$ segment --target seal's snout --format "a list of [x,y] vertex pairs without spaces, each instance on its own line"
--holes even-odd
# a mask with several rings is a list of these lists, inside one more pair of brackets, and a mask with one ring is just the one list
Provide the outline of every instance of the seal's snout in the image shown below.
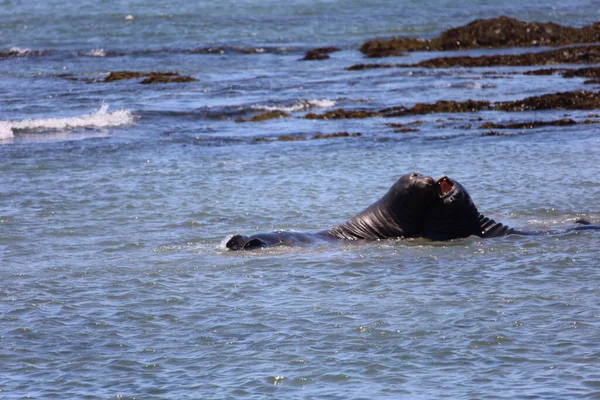
[[444,176],[440,178],[439,178],[437,182],[437,187],[440,198],[445,196],[450,192],[451,192],[454,187],[454,183],[448,177]]

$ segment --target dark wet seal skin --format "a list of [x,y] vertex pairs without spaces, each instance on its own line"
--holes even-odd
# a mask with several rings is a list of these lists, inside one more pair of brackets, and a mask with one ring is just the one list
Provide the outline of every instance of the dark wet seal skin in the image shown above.
[[421,236],[423,232],[423,222],[430,204],[434,197],[434,182],[431,177],[413,173],[401,177],[382,198],[348,221],[329,230],[328,234],[340,238],[354,240],[358,239],[371,240],[393,238],[408,238]]
[[402,176],[388,191],[384,196],[363,211],[346,222],[327,230],[314,233],[276,231],[271,233],[262,233],[249,236],[241,235],[234,235],[226,243],[226,247],[231,250],[246,250],[279,245],[302,245],[320,241],[343,240],[373,240],[393,238],[407,238],[423,236],[423,222],[430,203],[434,200],[435,192],[433,178],[415,173]]
[[487,231],[481,225],[482,217],[473,202],[469,194],[458,182],[454,181],[444,175],[436,181],[436,188],[437,196],[425,218],[424,225],[424,237],[432,240],[443,241],[452,239],[463,238],[473,235],[484,237],[484,231],[489,235],[499,236],[513,232],[509,228],[490,220],[486,221]]
[[600,225],[592,224],[588,220],[580,219],[575,222],[582,225],[563,230],[552,230],[530,231],[517,230],[486,217],[478,211],[469,194],[460,183],[446,176],[442,176],[437,180],[435,185],[437,196],[425,218],[423,237],[433,240],[442,241],[477,236],[483,238],[491,238],[513,234],[524,235],[537,235],[561,233],[580,230],[600,230]]
[[243,235],[235,235],[229,238],[225,245],[228,250],[249,250],[272,246],[299,246],[336,240],[357,240],[372,241],[376,240],[421,237],[436,241],[444,241],[475,236],[486,238],[498,237],[512,234],[525,235],[538,235],[562,233],[581,230],[600,230],[600,225],[581,219],[576,221],[580,226],[563,230],[523,231],[512,228],[486,217],[480,213],[465,188],[458,182],[446,176],[441,177],[435,181],[431,177],[413,173],[402,176],[383,197],[349,220],[328,230],[311,233],[278,231],[247,236]]

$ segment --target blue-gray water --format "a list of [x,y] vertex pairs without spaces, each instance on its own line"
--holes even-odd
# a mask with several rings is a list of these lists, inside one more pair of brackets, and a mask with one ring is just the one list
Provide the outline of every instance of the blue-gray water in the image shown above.
[[[530,229],[570,227],[578,217],[600,220],[600,141],[597,124],[506,131],[509,135],[481,136],[483,122],[598,118],[595,111],[496,112],[320,121],[301,119],[304,114],[339,108],[377,109],[446,99],[511,100],[539,94],[581,89],[598,90],[581,79],[517,74],[532,68],[344,70],[365,61],[356,49],[366,39],[398,35],[429,37],[474,19],[507,15],[530,21],[549,21],[580,27],[600,20],[600,12],[595,1],[552,1],[534,5],[509,1],[435,2],[357,1],[211,1],[88,1],[0,2],[0,313],[0,398],[244,398],[431,399],[598,398],[600,394],[600,278],[599,235],[595,230],[536,237],[472,238],[442,243],[415,240],[263,250],[249,253],[224,251],[226,235],[283,229],[307,231],[323,229],[346,220],[380,197],[399,176],[410,171],[454,177],[468,189],[482,213],[513,226]],[[194,82],[140,86],[139,80],[93,83],[115,70],[175,71],[198,79]],[[234,120],[268,108],[292,112],[292,118],[240,123]],[[328,45],[343,49],[323,62],[299,62],[306,50]],[[293,141],[267,141],[285,135],[305,138],[336,132],[361,133],[356,137]],[[418,121],[417,131],[398,133],[385,124]],[[392,61],[407,63],[438,54],[415,53]]]

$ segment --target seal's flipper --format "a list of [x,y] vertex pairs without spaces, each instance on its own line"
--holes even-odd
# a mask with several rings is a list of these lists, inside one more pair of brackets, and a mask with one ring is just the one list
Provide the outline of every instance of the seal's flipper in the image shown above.
[[479,214],[479,221],[480,229],[477,235],[484,238],[496,237],[508,235],[512,233],[515,233],[513,229],[484,216],[485,215]]
[[248,237],[241,235],[234,235],[229,239],[225,245],[227,249],[232,250],[241,250],[245,248],[245,246],[249,241]]
[[262,240],[261,240],[257,238],[253,238],[245,243],[243,247],[243,249],[247,250],[251,250],[261,248],[268,246],[268,244]]

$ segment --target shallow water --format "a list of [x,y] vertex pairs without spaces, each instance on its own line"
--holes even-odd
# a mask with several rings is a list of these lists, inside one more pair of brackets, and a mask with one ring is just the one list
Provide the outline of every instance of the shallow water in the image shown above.
[[[558,229],[570,227],[578,217],[600,221],[599,141],[597,124],[503,131],[506,135],[486,136],[481,123],[596,118],[597,111],[490,112],[324,121],[301,119],[308,112],[319,113],[336,108],[372,110],[444,99],[504,101],[567,90],[598,90],[577,78],[521,75],[527,68],[425,70],[420,68],[346,71],[345,67],[366,61],[356,49],[367,38],[395,35],[431,36],[476,18],[505,15],[582,27],[600,19],[593,2],[552,2],[542,8],[506,2],[433,3],[425,9],[418,3],[370,2],[298,2],[285,6],[271,2],[221,2],[219,7],[172,1],[164,4],[83,1],[74,6],[52,1],[33,7],[7,2],[1,3],[0,54],[0,78],[0,392],[3,398],[442,398],[594,398],[600,395],[599,351],[600,327],[598,231],[583,231],[534,237],[474,238],[438,243],[420,239],[237,252],[226,252],[222,243],[231,234],[285,230],[315,231],[341,223],[382,196],[401,174],[414,171],[436,176],[447,174],[464,184],[483,214],[520,229]],[[173,71],[199,79],[186,84],[140,85],[137,80],[97,83],[114,70]],[[343,48],[323,62],[299,62],[306,50],[326,45]],[[234,122],[263,110],[289,111],[292,117],[260,122]],[[417,131],[398,133],[385,124],[416,122]],[[408,63],[439,55],[416,53],[390,61]],[[313,140],[314,134],[361,133],[357,136]],[[276,141],[282,134],[304,140]],[[478,55],[491,50],[475,50],[465,54]]]

